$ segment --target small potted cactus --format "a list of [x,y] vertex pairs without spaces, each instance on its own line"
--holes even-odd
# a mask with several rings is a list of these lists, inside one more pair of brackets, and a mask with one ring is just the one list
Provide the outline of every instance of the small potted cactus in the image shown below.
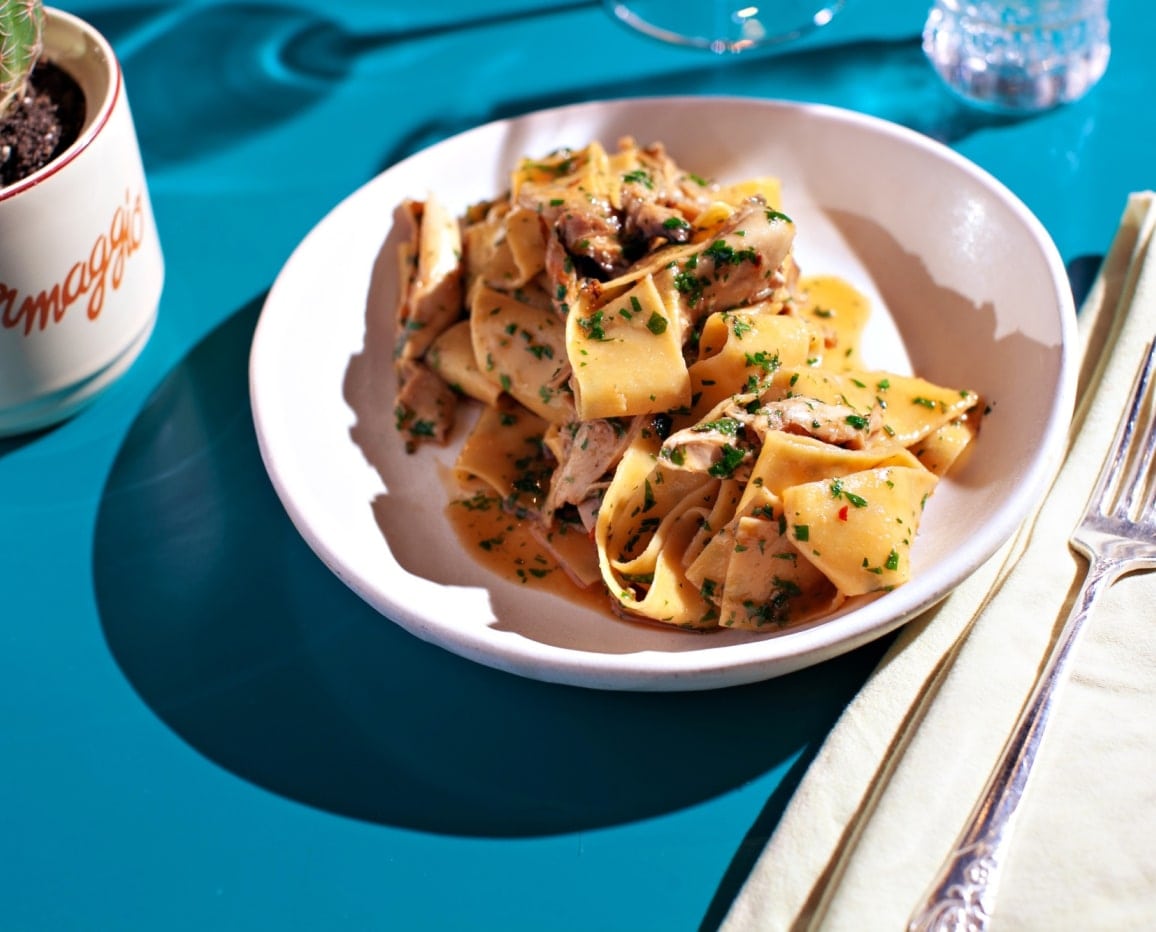
[[44,14],[42,4],[33,0],[1,0],[0,5],[0,114],[6,113],[14,102],[24,93],[33,69],[39,60],[43,49],[43,28]]
[[109,43],[89,24],[70,14],[42,5],[40,0],[0,0],[0,437],[45,427],[78,411],[123,373],[144,347],[154,323],[163,282],[163,262],[140,153],[119,63]]
[[[41,63],[43,48],[44,11],[39,0],[0,0],[0,186],[5,186],[26,176],[44,165],[75,140],[83,114],[83,99],[75,82],[67,73],[48,62]],[[34,90],[31,78],[38,65],[38,86]]]

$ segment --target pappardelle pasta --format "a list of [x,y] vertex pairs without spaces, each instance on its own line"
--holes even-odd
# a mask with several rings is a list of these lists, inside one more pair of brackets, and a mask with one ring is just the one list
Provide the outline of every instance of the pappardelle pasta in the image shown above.
[[[977,433],[980,408],[975,393],[862,366],[858,343],[868,312],[866,298],[837,277],[802,276],[794,258],[795,223],[781,208],[779,182],[773,176],[720,185],[682,169],[658,143],[644,147],[624,138],[613,152],[596,143],[523,160],[513,168],[508,191],[455,217],[433,197],[401,205],[413,228],[399,255],[402,280],[395,357],[398,377],[397,426],[409,450],[446,440],[462,397],[483,406],[455,462],[463,490],[455,508],[500,511],[530,531],[545,553],[521,561],[521,579],[562,569],[578,587],[602,587],[619,614],[684,627],[771,630],[831,613],[847,598],[891,589],[909,580],[911,552],[926,499]],[[498,533],[477,543],[487,550],[502,544]]]

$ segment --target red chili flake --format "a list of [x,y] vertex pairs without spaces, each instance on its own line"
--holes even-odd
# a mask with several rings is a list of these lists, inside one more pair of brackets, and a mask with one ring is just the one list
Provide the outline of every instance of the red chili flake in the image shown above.
[[844,505],[838,512],[838,516],[839,520],[843,521],[847,521],[848,517],[848,506]]

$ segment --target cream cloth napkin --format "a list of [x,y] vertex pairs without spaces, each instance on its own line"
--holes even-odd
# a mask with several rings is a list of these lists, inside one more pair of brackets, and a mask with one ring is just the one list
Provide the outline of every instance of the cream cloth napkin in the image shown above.
[[[1010,542],[937,607],[909,623],[827,738],[723,924],[725,930],[901,930],[919,902],[971,810],[1073,599],[1085,565],[1066,546],[1107,451],[1146,344],[1156,333],[1156,256],[1147,261],[1156,220],[1156,193],[1131,195],[1115,239],[1080,313],[1082,367],[1068,455],[1043,503]],[[1024,801],[999,886],[991,928],[1037,930],[1156,929],[1156,572],[1128,575],[1105,593],[1076,648]]]

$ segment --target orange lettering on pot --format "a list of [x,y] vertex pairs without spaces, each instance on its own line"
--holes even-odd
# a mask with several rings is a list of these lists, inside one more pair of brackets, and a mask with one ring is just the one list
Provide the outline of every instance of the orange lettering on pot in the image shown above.
[[116,208],[106,231],[96,237],[87,257],[74,263],[62,279],[49,285],[34,295],[30,293],[24,294],[0,281],[0,324],[6,329],[22,329],[25,336],[61,321],[72,305],[87,297],[86,316],[91,321],[97,320],[103,310],[109,286],[116,291],[122,284],[128,259],[135,253],[143,241],[144,231],[143,195],[126,190],[124,203]]

